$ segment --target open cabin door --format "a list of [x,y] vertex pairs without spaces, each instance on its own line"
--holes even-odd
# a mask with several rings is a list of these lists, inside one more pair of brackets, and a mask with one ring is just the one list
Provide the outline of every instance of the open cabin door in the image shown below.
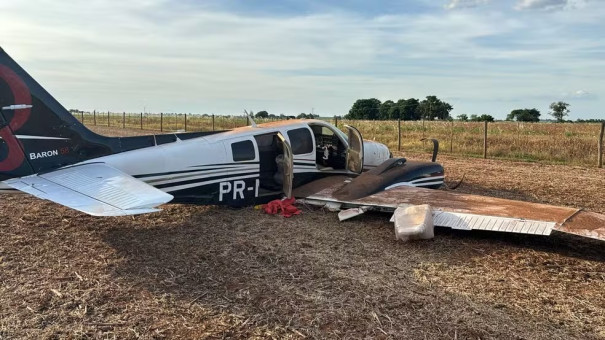
[[282,186],[282,190],[286,197],[288,198],[292,197],[293,175],[293,155],[291,147],[289,143],[281,133],[276,134],[282,144],[283,154],[282,166],[280,168],[282,172],[283,183]]
[[349,145],[347,150],[346,165],[346,170],[356,173],[361,173],[363,169],[364,155],[363,139],[361,133],[354,127],[347,125],[344,126],[347,128],[348,142]]

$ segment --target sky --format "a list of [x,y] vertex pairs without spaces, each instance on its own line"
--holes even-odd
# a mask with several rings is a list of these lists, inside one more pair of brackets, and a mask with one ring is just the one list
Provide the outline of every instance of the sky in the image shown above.
[[315,113],[323,116],[344,115],[358,98],[377,98],[382,101],[437,96],[454,106],[452,114],[489,114],[503,120],[512,109],[538,108],[546,119],[550,102],[564,101],[570,104],[570,119],[605,118],[605,0],[305,0],[258,0],[119,0],[1,0],[0,5],[0,46],[8,53],[68,109],[108,111],[242,114],[244,109],[279,114]]

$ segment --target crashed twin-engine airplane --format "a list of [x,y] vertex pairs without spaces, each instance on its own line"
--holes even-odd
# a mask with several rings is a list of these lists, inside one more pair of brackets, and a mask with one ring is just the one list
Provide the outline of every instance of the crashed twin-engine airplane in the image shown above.
[[25,192],[95,216],[114,216],[158,212],[157,206],[169,202],[240,206],[264,203],[283,196],[301,199],[308,203],[342,210],[340,216],[344,219],[371,210],[391,212],[401,239],[409,236],[432,237],[432,225],[467,230],[475,229],[529,234],[548,235],[554,230],[605,240],[605,216],[576,209],[435,190],[444,184],[444,168],[437,163],[412,161],[401,158],[392,158],[386,145],[364,140],[357,129],[347,126],[347,135],[322,120],[291,120],[238,128],[228,131],[182,133],[127,137],[107,137],[96,134],[87,129],[49,94],[0,48],[0,179],[2,192]]

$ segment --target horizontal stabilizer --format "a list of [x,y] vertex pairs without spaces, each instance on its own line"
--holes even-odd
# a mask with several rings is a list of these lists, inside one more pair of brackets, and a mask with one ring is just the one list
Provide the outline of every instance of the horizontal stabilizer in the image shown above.
[[153,187],[114,168],[102,163],[91,163],[61,169],[47,173],[12,179],[3,182],[7,185],[40,198],[52,201],[94,216],[115,216],[139,214],[160,211],[154,207],[172,200],[173,196]]

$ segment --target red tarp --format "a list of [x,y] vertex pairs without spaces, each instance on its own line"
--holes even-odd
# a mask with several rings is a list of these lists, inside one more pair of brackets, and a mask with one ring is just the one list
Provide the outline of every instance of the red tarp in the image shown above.
[[285,217],[290,217],[294,215],[299,215],[301,212],[301,210],[294,206],[295,200],[294,198],[289,198],[282,200],[274,200],[266,204],[262,207],[264,211],[268,214],[278,214],[281,210],[281,215]]

